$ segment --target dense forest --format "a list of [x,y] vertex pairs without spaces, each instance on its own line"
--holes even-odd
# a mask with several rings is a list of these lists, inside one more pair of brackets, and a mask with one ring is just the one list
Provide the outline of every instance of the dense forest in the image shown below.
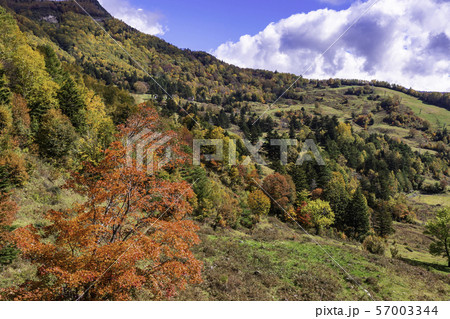
[[[284,300],[291,289],[299,299],[364,299],[368,296],[359,290],[364,285],[376,299],[436,299],[448,297],[450,193],[450,93],[421,92],[380,81],[339,79],[319,80],[300,78],[290,90],[285,89],[298,78],[292,74],[238,68],[220,61],[207,53],[181,50],[156,37],[144,34],[111,17],[96,1],[79,1],[96,20],[92,20],[72,2],[26,1],[0,1],[0,225],[0,300],[62,300],[273,299]],[[318,286],[325,285],[324,268],[316,273],[319,282],[310,282],[300,273],[314,273],[320,258],[284,271],[285,281],[263,276],[265,267],[281,273],[280,268],[256,247],[270,246],[274,255],[312,247],[304,238],[302,229],[348,263],[355,256],[371,263],[348,279],[337,269],[331,270],[341,279],[332,281],[337,294],[319,296]],[[159,132],[171,139],[155,156],[161,160],[169,147],[175,158],[155,173],[149,175],[135,156],[129,166],[126,141],[142,132]],[[395,294],[376,274],[386,272],[389,267],[398,273],[397,286],[424,285],[428,290],[422,295]],[[208,160],[204,155],[215,151],[209,145],[201,149],[201,165],[192,165],[194,139],[223,140],[223,161]],[[254,256],[246,262],[254,278],[245,278],[230,261],[244,260],[244,255]],[[252,282],[253,287],[241,292],[231,278]],[[307,140],[319,149],[323,163],[313,160]],[[272,140],[294,141],[286,150]],[[425,283],[431,279],[436,284],[431,287]],[[281,95],[279,104],[269,107]],[[265,287],[273,283],[272,294]],[[255,148],[261,158],[255,161]],[[420,279],[412,275],[424,272]],[[268,231],[272,226],[278,235]],[[291,241],[300,245],[292,248]]]

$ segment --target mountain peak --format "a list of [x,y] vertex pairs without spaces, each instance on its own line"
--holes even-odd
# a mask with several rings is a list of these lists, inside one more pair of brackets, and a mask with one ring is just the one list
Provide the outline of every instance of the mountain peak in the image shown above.
[[[62,14],[68,12],[73,12],[81,14],[86,14],[73,0],[0,0],[0,5],[12,9],[18,14],[24,15],[35,20],[45,20],[49,22],[57,22]],[[110,18],[111,16],[101,5],[97,0],[76,0],[93,18],[99,19]]]

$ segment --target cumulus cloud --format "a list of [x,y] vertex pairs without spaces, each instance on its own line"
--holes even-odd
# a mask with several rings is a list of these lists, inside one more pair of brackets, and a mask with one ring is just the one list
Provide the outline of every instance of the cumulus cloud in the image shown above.
[[129,1],[113,0],[99,0],[100,4],[114,17],[123,21],[142,32],[153,35],[162,35],[169,30],[164,26],[159,22],[163,18],[162,15],[139,8],[134,7]]
[[421,90],[450,91],[450,25],[447,20],[450,15],[450,2],[446,0],[381,0],[370,9],[324,56],[320,56],[373,2],[355,2],[348,9],[339,11],[324,9],[293,15],[276,23],[272,23],[256,35],[244,35],[236,42],[226,42],[212,52],[218,58],[238,66],[290,72],[310,78],[353,78],[369,80],[375,79],[382,80]]

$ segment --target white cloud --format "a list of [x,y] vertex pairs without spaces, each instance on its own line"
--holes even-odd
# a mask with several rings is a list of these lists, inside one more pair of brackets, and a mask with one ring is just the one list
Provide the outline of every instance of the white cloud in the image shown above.
[[[245,35],[236,42],[227,42],[221,45],[212,53],[220,59],[242,67],[258,68],[300,74],[310,78],[325,78],[336,77],[340,78],[377,79],[399,84],[421,90],[450,91],[450,25],[447,20],[450,15],[450,1],[434,0],[381,0],[356,23],[322,58],[318,59],[321,53],[342,34],[349,25],[363,13],[372,2],[355,2],[348,9],[339,11],[324,9],[293,15],[276,23],[269,24],[264,30],[253,36]],[[309,71],[303,74],[312,62],[313,64]]]
[[123,21],[142,32],[153,35],[162,35],[169,30],[168,28],[162,25],[160,21],[163,17],[159,13],[150,12],[141,8],[136,8],[127,0],[123,1],[119,0],[99,0],[100,4],[114,17]]

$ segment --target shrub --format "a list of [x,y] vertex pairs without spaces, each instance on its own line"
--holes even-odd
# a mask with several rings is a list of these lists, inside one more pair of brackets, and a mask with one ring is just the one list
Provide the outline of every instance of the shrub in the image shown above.
[[240,217],[239,222],[242,226],[248,228],[252,228],[256,223],[255,217],[250,210],[246,209],[244,209]]
[[290,176],[287,177],[278,173],[274,173],[266,177],[263,182],[263,188],[270,196],[271,200],[271,204],[270,213],[274,215],[284,216],[285,211],[288,211],[291,205],[295,200],[295,187]]
[[29,112],[30,111],[28,107],[25,99],[19,95],[15,94],[13,96],[11,113],[12,113],[13,126],[14,130],[14,134],[19,140],[20,144],[24,145],[28,142],[31,131],[30,130],[31,121],[30,117]]
[[394,243],[392,247],[391,245],[390,250],[392,258],[396,258],[399,257],[399,252],[398,248],[395,243],[394,241]]
[[15,246],[9,244],[0,249],[0,265],[6,265],[10,264],[15,260],[17,256],[19,251],[17,250]]
[[17,251],[13,245],[11,244],[12,240],[12,229],[11,225],[15,217],[17,210],[17,206],[15,202],[11,200],[9,195],[0,192],[0,265],[4,264],[8,264],[12,262],[15,258],[17,254]]
[[305,208],[307,205],[306,201],[305,203],[304,201],[295,211],[295,220],[300,223],[303,227],[309,228],[313,226],[312,221],[311,215],[307,212]]
[[373,254],[384,255],[385,251],[385,245],[383,239],[377,236],[372,235],[368,235],[363,242],[363,248]]

